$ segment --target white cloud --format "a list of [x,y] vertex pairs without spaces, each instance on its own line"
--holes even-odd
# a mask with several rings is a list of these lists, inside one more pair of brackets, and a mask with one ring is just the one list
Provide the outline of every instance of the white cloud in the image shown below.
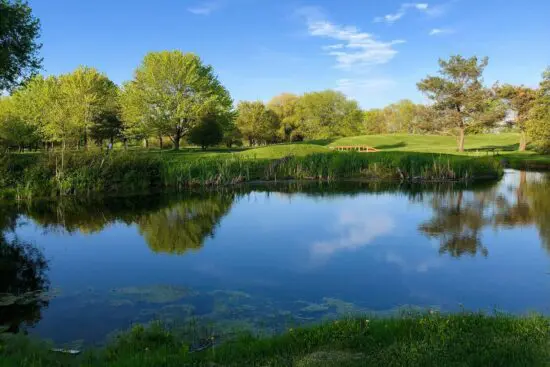
[[414,9],[428,13],[431,9],[427,3],[403,3],[400,7],[396,13],[388,14],[382,17],[376,17],[373,21],[378,23],[385,22],[389,24],[392,24],[398,20],[404,17],[409,9]]
[[441,28],[433,28],[429,33],[430,36],[437,36],[441,35],[450,34],[454,33],[454,30],[446,28],[447,29]]
[[388,42],[383,42],[378,40],[371,34],[365,32],[361,32],[357,27],[351,26],[343,26],[332,23],[324,19],[322,12],[316,8],[302,8],[297,12],[306,18],[308,26],[308,31],[311,36],[331,39],[340,41],[340,43],[323,47],[328,54],[336,58],[338,68],[347,69],[351,69],[368,65],[385,64],[395,57],[398,52],[393,46],[405,41],[399,40]]
[[379,215],[374,218],[368,210],[352,211],[340,213],[338,220],[335,224],[334,229],[337,235],[336,239],[314,243],[311,248],[312,257],[315,262],[321,262],[327,259],[336,252],[343,251],[354,251],[371,243],[378,237],[391,233],[395,227],[394,221],[388,215]]
[[220,8],[220,4],[215,2],[205,2],[193,7],[187,9],[187,10],[192,13],[196,15],[202,15],[206,16],[219,9]]

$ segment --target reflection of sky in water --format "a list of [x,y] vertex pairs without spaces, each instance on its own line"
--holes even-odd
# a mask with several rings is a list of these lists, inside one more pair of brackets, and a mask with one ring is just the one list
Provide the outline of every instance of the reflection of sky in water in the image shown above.
[[[51,263],[49,276],[53,287],[62,290],[61,299],[52,301],[49,309],[44,311],[44,330],[50,333],[53,327],[66,321],[75,302],[63,301],[76,292],[81,292],[81,298],[94,298],[93,292],[105,293],[114,288],[163,284],[186,287],[202,292],[219,289],[238,290],[272,302],[289,305],[297,301],[319,303],[325,296],[354,303],[362,309],[387,310],[403,305],[434,306],[452,310],[462,304],[469,309],[496,307],[513,312],[533,310],[549,312],[550,293],[549,260],[533,225],[504,229],[488,225],[481,229],[480,236],[489,253],[487,257],[466,255],[459,258],[439,253],[440,242],[419,232],[419,226],[434,216],[428,193],[425,200],[411,200],[403,193],[367,193],[318,197],[304,194],[272,194],[253,192],[237,199],[227,215],[223,217],[212,238],[207,238],[200,250],[187,252],[183,255],[154,254],[148,247],[135,225],[115,223],[92,235],[47,233],[32,223],[18,228],[19,236],[42,247]],[[519,173],[513,172],[505,176],[497,188],[486,188],[512,200]],[[81,318],[89,317],[88,327],[93,324],[95,317],[89,306],[78,306]],[[475,199],[476,193],[465,192],[464,201]]]

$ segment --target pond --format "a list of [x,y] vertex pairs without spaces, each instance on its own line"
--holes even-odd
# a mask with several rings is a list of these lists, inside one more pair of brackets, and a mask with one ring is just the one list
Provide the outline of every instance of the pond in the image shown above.
[[356,313],[390,315],[402,309],[477,310],[523,313],[534,311],[550,314],[550,174],[507,171],[501,182],[473,186],[342,183],[338,184],[298,183],[259,185],[178,195],[112,198],[90,201],[67,199],[53,202],[3,203],[0,210],[0,265],[0,324],[11,331],[25,330],[60,343],[100,343],[112,332],[157,319],[169,323],[202,323],[218,330],[250,330],[266,333],[278,332],[290,327]]

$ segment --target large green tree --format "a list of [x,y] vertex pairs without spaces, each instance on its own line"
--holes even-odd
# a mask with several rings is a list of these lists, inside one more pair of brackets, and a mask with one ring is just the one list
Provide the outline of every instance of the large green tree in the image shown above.
[[363,114],[356,101],[350,100],[341,92],[326,90],[326,91],[307,93],[300,98],[297,108],[300,130],[304,137],[310,139],[324,139],[337,137],[357,135],[361,133],[363,124]]
[[267,107],[276,113],[280,122],[280,135],[284,142],[285,141],[301,140],[301,136],[299,134],[299,118],[297,112],[297,107],[300,97],[294,94],[288,93],[283,93],[272,98],[268,104]]
[[467,58],[457,55],[447,60],[439,60],[440,68],[439,72],[440,76],[429,76],[417,84],[419,90],[425,93],[433,102],[433,107],[443,113],[442,123],[445,127],[455,131],[457,135],[458,151],[464,151],[465,137],[467,130],[480,125],[489,126],[497,121],[502,115],[494,101],[491,91],[484,87],[482,76],[485,69],[488,64],[488,57],[480,60],[476,57]]
[[135,72],[133,80],[124,86],[121,102],[125,124],[131,129],[148,132],[153,132],[157,136],[169,136],[173,143],[175,149],[179,149],[181,139],[189,134],[192,129],[201,122],[205,115],[221,115],[230,113],[232,106],[232,100],[228,92],[219,81],[212,67],[204,64],[200,58],[194,54],[177,51],[152,52],[146,55],[142,63]]
[[96,123],[101,123],[106,121],[102,118],[107,114],[116,113],[118,87],[105,75],[93,68],[85,67],[80,67],[70,73],[61,75],[58,79],[59,92],[63,105],[63,119],[69,122],[74,128],[78,130],[78,137],[83,139],[85,146],[87,144],[90,133]]
[[247,139],[250,145],[271,143],[276,141],[280,126],[280,122],[276,113],[272,110],[266,107],[264,103],[260,101],[251,102],[247,101],[243,101],[238,104],[237,111],[236,125],[245,139]]
[[529,114],[529,118],[526,125],[528,135],[537,149],[544,152],[550,152],[550,66],[543,74],[543,79],[541,82],[537,97]]
[[516,115],[515,124],[520,132],[520,138],[519,151],[525,151],[527,146],[527,123],[529,118],[529,114],[537,98],[537,93],[534,89],[523,86],[516,86],[508,84],[502,85],[503,86],[497,84],[494,88],[498,96],[506,101],[508,107],[514,111]]
[[31,9],[26,1],[16,0],[0,0],[0,92],[4,90],[10,90],[18,85],[28,77],[32,76],[41,66],[42,59],[38,55],[41,45],[37,40],[40,34],[40,23],[38,19],[33,16]]

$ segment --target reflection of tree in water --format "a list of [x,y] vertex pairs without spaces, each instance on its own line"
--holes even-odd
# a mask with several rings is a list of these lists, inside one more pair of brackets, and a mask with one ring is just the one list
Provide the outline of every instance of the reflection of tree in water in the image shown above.
[[432,238],[438,238],[440,242],[440,254],[448,253],[455,258],[467,254],[474,256],[479,252],[487,257],[487,250],[481,242],[480,235],[480,231],[486,224],[488,219],[484,216],[484,199],[476,201],[477,195],[473,195],[475,200],[466,200],[462,191],[458,192],[449,192],[446,194],[436,194],[431,198],[431,202],[434,212],[434,218],[428,222],[420,225],[419,230]]
[[29,326],[36,324],[41,318],[41,309],[48,306],[48,302],[44,295],[49,288],[49,282],[46,276],[46,272],[48,268],[47,263],[41,251],[30,244],[24,243],[16,239],[8,240],[4,233],[0,233],[0,326],[7,327],[9,332],[18,332],[22,324]]
[[482,244],[480,235],[483,228],[489,226],[496,228],[514,228],[520,226],[536,226],[545,247],[550,250],[550,189],[550,176],[539,176],[529,179],[527,172],[520,172],[513,188],[510,196],[499,194],[496,186],[479,191],[440,192],[427,195],[424,199],[429,201],[434,211],[434,217],[428,222],[420,225],[419,230],[432,238],[438,238],[440,242],[440,253],[448,253],[455,258],[466,254],[474,256],[478,253],[487,256],[488,252],[486,247]]
[[99,232],[112,223],[121,222],[129,225],[136,222],[141,216],[169,205],[177,199],[175,197],[150,195],[141,197],[118,197],[98,198],[91,200],[80,200],[73,198],[64,198],[53,201],[33,201],[22,205],[22,211],[34,221],[47,231],[72,233],[76,231],[86,234],[90,234]]
[[206,237],[214,235],[214,230],[222,218],[229,212],[234,200],[234,194],[216,193],[180,201],[171,206],[153,213],[142,216],[138,221],[140,232],[145,238],[151,249],[156,252],[175,253],[181,254],[190,249],[200,249]]

